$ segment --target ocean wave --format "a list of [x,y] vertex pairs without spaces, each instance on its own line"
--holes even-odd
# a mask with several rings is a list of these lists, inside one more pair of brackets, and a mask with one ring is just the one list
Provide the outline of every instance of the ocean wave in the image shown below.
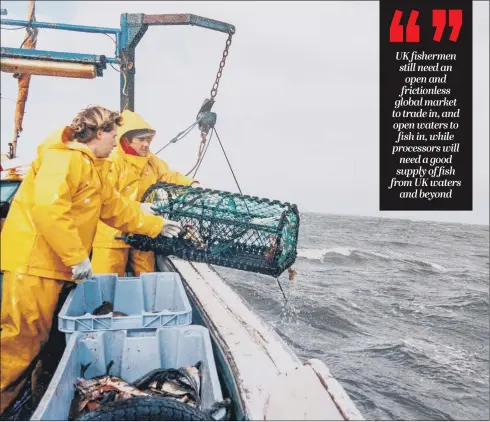
[[362,351],[368,354],[379,356],[396,363],[401,363],[422,369],[425,368],[430,371],[434,371],[437,367],[451,370],[456,373],[476,374],[476,372],[474,356],[465,351],[449,345],[433,343],[428,341],[411,338],[405,338],[393,343],[373,345],[364,348]]
[[400,258],[396,259],[410,264],[411,264],[427,268],[431,268],[436,270],[440,272],[442,272],[446,271],[446,268],[438,264],[422,260],[414,259],[409,259]]
[[411,265],[433,270],[440,272],[444,272],[448,269],[439,264],[426,261],[414,258],[406,258],[392,255],[388,255],[373,251],[347,247],[335,247],[337,248],[325,249],[310,249],[306,248],[302,249],[298,249],[298,257],[313,261],[319,261],[324,263],[326,259],[338,257],[361,259],[368,260],[372,258],[376,258],[386,261],[402,262]]
[[391,245],[404,247],[408,247],[412,246],[409,242],[395,241],[387,241],[386,243]]
[[329,254],[336,254],[344,256],[350,256],[352,252],[352,249],[340,247],[341,248],[325,249],[298,249],[298,257],[305,258],[309,260],[318,260],[323,262],[325,255]]
[[445,302],[436,304],[435,307],[446,308],[450,309],[465,308],[479,309],[484,310],[488,310],[489,303],[489,299],[488,295],[464,295],[459,297],[454,298],[450,298]]
[[304,323],[315,329],[321,330],[327,333],[335,333],[344,339],[355,334],[365,334],[364,322],[361,317],[355,315],[347,309],[337,304],[331,303],[325,305],[325,301],[318,301],[312,300],[308,307],[305,306],[299,317]]
[[454,232],[449,234],[456,239],[460,239],[471,240],[471,234],[466,232],[461,233],[462,232]]
[[[450,231],[447,224],[408,223],[404,220],[376,219],[346,219],[329,216],[305,214],[295,270],[299,270],[296,281],[282,283],[292,311],[284,316],[282,295],[274,278],[235,270],[217,269],[236,281],[229,283],[250,305],[252,310],[288,339],[284,339],[302,359],[316,357],[326,362],[339,381],[346,380],[346,389],[356,392],[353,396],[367,420],[488,420],[488,309],[489,304],[488,285],[488,226],[452,225]],[[468,240],[455,238],[451,232],[468,232]],[[389,409],[390,414],[379,409]]]
[[463,373],[475,374],[474,357],[475,357],[468,352],[449,345],[443,344],[433,343],[426,340],[420,340],[412,338],[408,338],[406,339],[402,339],[402,343],[409,353],[415,354],[429,360],[433,363],[431,367],[435,364],[452,369],[454,372]]
[[[474,253],[470,255],[474,257],[489,258],[489,254],[488,253],[486,254]],[[488,265],[488,262],[487,263]]]
[[397,240],[379,240],[377,241],[373,241],[373,243],[389,247],[392,246],[400,247],[404,248],[408,248],[414,245],[411,244],[413,243]]

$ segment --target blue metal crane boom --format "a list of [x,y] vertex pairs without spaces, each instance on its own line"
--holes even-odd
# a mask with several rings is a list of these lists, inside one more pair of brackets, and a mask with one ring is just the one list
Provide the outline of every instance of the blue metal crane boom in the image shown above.
[[[90,33],[97,33],[115,36],[115,50],[114,57],[107,57],[103,55],[77,54],[79,53],[30,50],[14,48],[1,48],[0,59],[19,59],[57,63],[89,64],[94,66],[94,76],[102,76],[107,63],[118,63],[121,69],[120,86],[120,108],[134,111],[135,105],[135,75],[136,71],[135,60],[136,47],[150,26],[181,25],[187,25],[196,26],[221,32],[231,35],[235,33],[235,27],[231,24],[191,14],[160,14],[152,15],[123,13],[120,19],[120,28],[109,28],[56,23],[7,19],[0,19],[0,25],[8,25],[26,27],[63,30]],[[50,75],[48,70],[43,75]],[[51,76],[56,76],[55,72]]]

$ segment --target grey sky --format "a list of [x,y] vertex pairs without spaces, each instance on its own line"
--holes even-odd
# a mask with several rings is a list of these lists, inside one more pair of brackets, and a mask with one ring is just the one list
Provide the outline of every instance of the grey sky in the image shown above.
[[[37,2],[37,20],[114,27],[119,27],[120,12],[159,13],[191,13],[232,23],[237,28],[224,71],[214,109],[218,114],[217,129],[244,193],[297,203],[301,211],[379,216],[489,224],[489,2],[474,2],[474,212],[378,212],[379,124],[379,21],[377,2],[156,2]],[[151,27],[137,48],[136,108],[157,130],[154,151],[192,123],[203,100],[209,96],[226,40],[226,35],[200,28],[184,27]],[[97,103],[113,109],[119,107],[119,74],[109,67],[102,78],[91,80],[33,77],[18,152],[32,159],[37,144],[52,130],[69,122],[80,108]],[[106,36],[46,30],[40,30],[37,49],[113,55],[114,45]],[[214,138],[197,176],[205,187],[238,191],[218,143]],[[191,169],[196,160],[200,138],[197,129],[180,142],[168,148],[160,155],[172,168],[185,172]],[[1,124],[3,151],[12,137],[14,102],[2,99]],[[1,73],[1,97],[15,99],[18,85],[10,74]],[[8,9],[10,18],[25,19],[27,2],[3,1],[1,6]],[[2,46],[19,47],[24,35],[22,31],[2,31]]]

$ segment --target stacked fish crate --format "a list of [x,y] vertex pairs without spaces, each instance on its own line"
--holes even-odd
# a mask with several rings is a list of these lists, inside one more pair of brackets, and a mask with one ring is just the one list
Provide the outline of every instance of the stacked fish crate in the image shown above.
[[[65,333],[67,344],[64,354],[45,394],[30,420],[68,420],[81,415],[79,411],[87,400],[98,403],[94,397],[106,388],[114,390],[114,381],[122,380],[127,387],[125,393],[138,384],[147,374],[170,369],[198,368],[198,398],[190,405],[201,410],[209,409],[216,403],[223,400],[209,334],[207,327],[192,325],[192,309],[178,273],[158,273],[144,273],[139,277],[129,277],[119,278],[116,274],[99,275],[78,285],[69,295],[58,316],[59,330]],[[74,403],[76,385],[78,392],[84,389],[82,383],[94,384],[94,380],[101,385],[99,391]],[[218,420],[225,417],[226,409],[221,409],[212,416]],[[85,415],[91,409],[84,408]],[[154,394],[147,399],[154,400]]]

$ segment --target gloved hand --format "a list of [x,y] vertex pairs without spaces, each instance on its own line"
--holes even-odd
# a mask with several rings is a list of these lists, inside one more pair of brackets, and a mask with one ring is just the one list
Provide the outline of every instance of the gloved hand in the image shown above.
[[155,211],[152,209],[153,205],[154,204],[148,203],[141,203],[140,205],[140,209],[147,213],[151,214],[152,215],[157,215]]
[[73,277],[72,275],[72,280],[81,280],[88,279],[92,277],[92,267],[89,258],[86,258],[84,261],[71,267],[72,269]]
[[181,223],[167,219],[165,219],[161,234],[162,235],[166,237],[177,237],[181,231],[182,229]]

